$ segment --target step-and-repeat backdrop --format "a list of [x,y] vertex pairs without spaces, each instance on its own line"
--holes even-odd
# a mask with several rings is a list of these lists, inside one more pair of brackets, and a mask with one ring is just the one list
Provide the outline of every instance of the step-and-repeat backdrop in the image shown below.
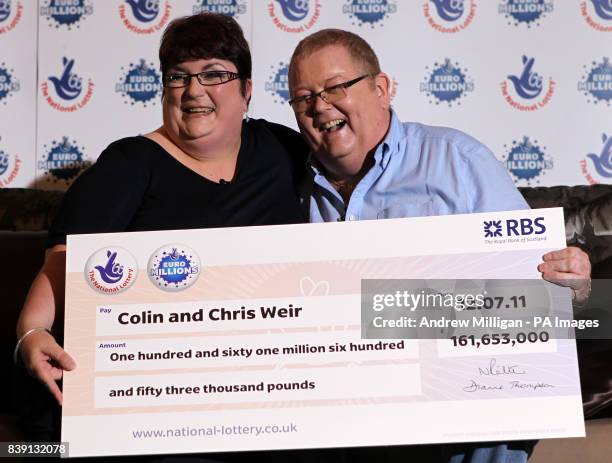
[[162,31],[173,18],[209,10],[233,16],[243,28],[252,48],[254,67],[254,93],[249,115],[296,126],[288,103],[287,64],[297,42],[311,32],[330,26],[354,31],[368,40],[379,56],[383,68],[393,79],[393,105],[402,120],[459,128],[486,143],[508,169],[518,185],[539,185],[612,183],[612,0],[0,0],[0,186],[64,189],[115,139],[154,130],[161,122],[161,78],[156,52]]

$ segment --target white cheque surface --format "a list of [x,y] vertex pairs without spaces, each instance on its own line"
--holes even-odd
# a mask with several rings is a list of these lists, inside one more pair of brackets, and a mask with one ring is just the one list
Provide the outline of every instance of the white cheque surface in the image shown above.
[[68,236],[65,336],[65,349],[76,359],[78,368],[65,374],[62,439],[70,443],[70,456],[153,454],[505,440],[584,436],[584,429],[575,345],[571,340],[552,340],[509,346],[456,347],[450,340],[361,339],[361,279],[539,279],[536,267],[545,251],[566,247],[562,209],[539,210],[341,223]]

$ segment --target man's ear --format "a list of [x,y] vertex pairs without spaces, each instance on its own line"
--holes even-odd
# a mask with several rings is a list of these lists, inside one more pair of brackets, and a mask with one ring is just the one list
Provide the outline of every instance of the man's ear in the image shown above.
[[381,103],[384,107],[388,109],[390,104],[391,81],[387,73],[381,72],[374,76],[375,89],[378,97]]

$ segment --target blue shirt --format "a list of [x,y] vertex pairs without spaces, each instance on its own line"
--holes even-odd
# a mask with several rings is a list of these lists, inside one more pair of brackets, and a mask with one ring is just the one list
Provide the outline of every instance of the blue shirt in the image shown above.
[[504,167],[485,146],[473,138],[457,130],[414,123],[401,123],[392,110],[390,127],[385,138],[375,151],[373,166],[355,187],[347,206],[339,194],[322,174],[313,159],[310,166],[314,175],[309,210],[311,222],[319,222],[426,216],[526,209],[530,208],[516,188]]

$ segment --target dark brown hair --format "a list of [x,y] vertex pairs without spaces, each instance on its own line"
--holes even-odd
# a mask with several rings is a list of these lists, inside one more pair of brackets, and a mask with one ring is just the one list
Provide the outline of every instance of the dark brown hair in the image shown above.
[[241,89],[243,96],[246,95],[246,79],[250,79],[252,74],[252,64],[249,46],[239,25],[234,19],[228,16],[214,13],[201,13],[196,15],[183,17],[173,20],[167,27],[163,34],[160,45],[159,54],[162,75],[165,76],[169,69],[180,63],[193,60],[218,58],[232,62],[236,67],[241,80]]
[[361,64],[363,72],[373,76],[378,75],[381,71],[379,62],[375,53],[371,47],[363,38],[358,35],[348,31],[337,29],[323,29],[312,34],[306,37],[299,42],[292,55],[289,67],[289,72],[290,80],[293,75],[297,61],[303,57],[328,46],[338,45],[344,47],[349,53],[354,61]]

